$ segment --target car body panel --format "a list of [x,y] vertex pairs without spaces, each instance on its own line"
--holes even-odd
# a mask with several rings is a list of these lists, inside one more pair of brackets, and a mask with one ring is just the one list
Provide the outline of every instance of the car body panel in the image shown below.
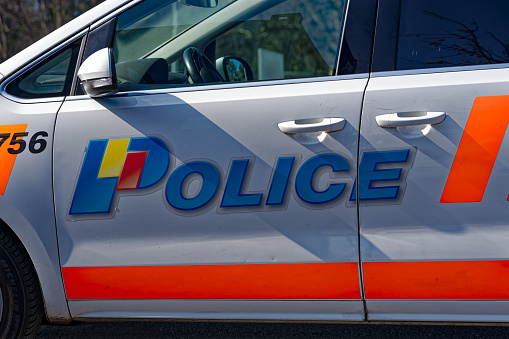
[[[373,308],[373,319],[471,321],[476,315],[490,321],[499,321],[504,318],[500,307],[509,296],[498,284],[505,279],[509,251],[506,245],[509,232],[506,204],[509,188],[506,182],[507,142],[500,140],[498,155],[493,167],[488,169],[488,179],[484,194],[478,201],[468,200],[471,192],[477,185],[475,179],[483,173],[479,168],[474,175],[454,188],[460,195],[446,194],[446,182],[451,179],[452,165],[464,142],[477,137],[471,130],[476,126],[496,137],[497,111],[504,108],[497,103],[508,93],[507,77],[509,69],[498,69],[400,75],[373,77],[367,88],[361,132],[361,148],[369,145],[375,148],[412,147],[416,149],[415,161],[407,176],[404,200],[398,205],[360,206],[361,255],[364,274],[364,285],[369,319]],[[375,119],[376,115],[402,112],[447,112],[447,118],[440,124],[390,128],[379,127]],[[460,168],[479,166],[489,160],[483,151],[466,151],[468,155],[462,158]],[[464,131],[468,120],[478,114],[482,115],[469,130]],[[383,273],[391,275],[391,279],[376,279],[377,265]],[[502,300],[492,304],[466,300]],[[465,310],[465,305],[480,305],[474,309]],[[404,311],[414,307],[419,311],[411,314]],[[414,275],[407,270],[412,266],[417,270]],[[488,108],[478,108],[488,101]],[[501,135],[502,139],[506,128],[503,124]],[[445,303],[444,314],[438,314]],[[429,298],[436,301],[415,301]],[[433,316],[432,307],[438,313]],[[487,121],[483,126],[479,121]]]
[[[45,306],[50,320],[55,321],[67,321],[70,317],[67,306],[60,270],[53,203],[52,184],[52,138],[56,114],[62,102],[40,103],[27,106],[18,104],[0,96],[0,105],[2,109],[2,123],[0,127],[0,133],[29,133],[23,139],[28,144],[33,135],[38,132],[45,132],[47,137],[42,138],[46,143],[45,149],[38,153],[32,153],[27,145],[24,151],[15,156],[8,154],[7,147],[12,140],[12,136],[4,142],[0,149],[2,162],[1,171],[2,183],[0,199],[0,217],[16,234],[24,245],[37,270],[44,297]],[[23,174],[26,170],[30,169],[30,175]],[[16,149],[21,146],[11,146]]]
[[85,321],[95,319],[178,319],[195,319],[206,320],[229,321],[233,319],[261,321],[267,320],[278,321],[364,321],[364,315],[359,312],[359,305],[357,301],[334,300],[310,301],[306,300],[295,301],[281,300],[161,300],[90,300],[76,301],[70,300],[69,304],[75,318]]
[[[482,300],[470,301],[428,301],[416,300],[410,301],[384,300],[382,301],[374,300],[370,302],[369,311],[369,321],[410,321],[414,322],[418,321],[447,323],[445,322],[458,322],[465,323],[470,322],[501,323],[505,323],[509,320],[507,313],[508,301],[486,301]],[[478,311],[483,310],[482,314]]]
[[[349,263],[354,265],[353,284],[358,286],[356,208],[344,206],[345,193],[333,208],[305,205],[297,199],[292,180],[288,188],[288,201],[282,205],[232,208],[220,207],[223,187],[213,205],[204,210],[185,212],[172,209],[165,200],[164,182],[169,180],[166,174],[162,185],[153,192],[121,196],[113,214],[84,215],[70,215],[70,206],[88,140],[152,136],[165,140],[174,157],[169,172],[175,173],[175,168],[195,159],[213,162],[225,178],[234,159],[250,159],[253,165],[251,177],[246,187],[250,192],[266,192],[277,157],[294,156],[297,167],[316,154],[330,152],[344,156],[351,166],[349,174],[341,175],[339,181],[347,183],[345,191],[351,190],[356,156],[356,131],[362,98],[367,78],[309,83],[216,90],[195,90],[187,92],[66,101],[60,111],[55,134],[55,190],[60,251],[66,284],[80,284],[101,283],[73,274],[88,267],[109,268],[132,266],[131,272],[137,272],[136,267],[174,269],[183,266],[198,270],[219,268],[238,269],[246,266],[250,269],[270,269],[279,264],[292,264]],[[281,121],[340,116],[349,121],[344,130],[328,134],[289,136],[278,130],[277,125]],[[137,299],[137,295],[118,291],[120,282],[111,282],[111,294],[99,296],[97,291],[85,296],[78,291],[75,298]],[[334,293],[327,295],[312,293],[307,297],[276,290],[274,295],[280,298],[343,299],[351,294]],[[204,292],[206,299],[221,299],[236,280],[224,280],[221,289]],[[358,287],[355,301],[344,305],[355,305],[358,316],[362,316],[363,307]],[[227,315],[240,303],[223,301],[225,308],[216,310]],[[167,296],[162,292],[148,295],[151,299],[178,298],[179,294]],[[227,294],[227,299],[245,299],[244,294]],[[271,299],[267,293],[254,293],[255,299]],[[331,179],[325,174],[319,177],[321,186]],[[70,310],[75,315],[81,313],[80,301],[74,301],[78,310]],[[199,295],[191,291],[190,299],[200,299]],[[347,306],[346,314],[352,313],[352,306]],[[289,217],[300,222],[286,223]],[[341,317],[342,309],[337,309],[337,316]],[[65,143],[71,137],[75,142]],[[146,281],[153,286],[158,282]],[[129,303],[133,308],[139,303]],[[207,291],[206,282],[202,288]]]

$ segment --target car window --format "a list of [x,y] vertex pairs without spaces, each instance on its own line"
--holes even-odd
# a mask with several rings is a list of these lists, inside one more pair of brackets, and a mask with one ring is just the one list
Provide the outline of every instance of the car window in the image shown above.
[[396,70],[458,66],[494,64],[509,62],[509,31],[506,26],[506,19],[509,14],[509,2],[496,0],[470,0],[454,1],[432,0],[423,1],[403,0],[400,3],[400,18],[396,57]]
[[[346,9],[346,0],[323,0],[318,2],[309,0],[267,0],[263,1],[241,0],[219,0],[216,8],[204,8],[184,5],[177,1],[148,0],[119,15],[117,22],[113,48],[119,91],[186,86],[224,82],[251,81],[301,78],[333,75],[337,64],[338,47]],[[184,51],[189,47],[196,48],[186,59]],[[189,67],[191,58],[196,67]]]
[[183,5],[175,0],[147,0],[125,12],[118,16],[114,44],[114,50],[115,60],[117,63],[141,59],[154,50],[160,47],[182,32],[223,8],[227,5],[236,0],[220,0],[218,6],[213,8],[207,8]]
[[263,80],[301,78],[333,75],[336,64],[340,32],[343,22],[345,3],[341,0],[334,0],[314,2],[307,0],[288,0],[261,13],[248,20],[239,22],[235,27],[219,37],[216,42],[216,57],[227,56],[231,55],[243,58],[252,68],[254,80]]
[[69,95],[72,86],[72,82],[81,44],[81,38],[72,43],[41,62],[9,83],[6,89],[7,93],[20,98],[32,99],[37,98],[44,98],[65,96]]
[[187,78],[184,74],[184,66],[181,60],[181,53],[176,57],[170,54],[164,55],[165,58],[150,56],[156,52],[182,33],[228,5],[236,0],[220,0],[218,6],[213,8],[190,6],[182,4],[176,0],[147,0],[118,16],[113,43],[113,51],[118,82],[120,92],[124,91],[181,86],[187,83]]

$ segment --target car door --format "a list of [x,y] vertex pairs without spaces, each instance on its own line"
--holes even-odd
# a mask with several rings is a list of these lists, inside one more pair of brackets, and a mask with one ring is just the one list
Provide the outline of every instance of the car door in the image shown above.
[[493,1],[477,2],[473,1],[427,2],[380,0],[372,79],[367,88],[361,128],[359,180],[361,256],[368,320],[506,321],[508,293],[506,287],[509,252],[506,239],[509,235],[507,197],[509,188],[507,179],[508,145],[504,137],[507,128],[509,101],[507,33],[498,20],[508,14],[509,6],[506,2]]
[[[374,10],[372,0],[351,5],[352,28],[362,26],[367,37],[352,42],[339,59],[337,46],[344,29],[347,3],[340,0],[315,4],[309,1],[220,1],[216,9],[185,6],[179,2],[148,0],[120,14],[116,19],[113,44],[120,94],[97,99],[82,95],[65,100],[56,122],[54,165],[56,213],[61,264],[70,310],[74,317],[158,317],[224,319],[364,319],[358,266],[358,230],[356,202],[350,202],[356,171],[361,104],[368,77]],[[217,58],[250,48],[254,59],[246,52],[242,57],[252,69],[255,78],[238,82],[194,84],[190,74],[182,73],[181,48],[196,47]],[[152,80],[167,72],[170,78],[155,84]],[[97,29],[109,32],[112,20]],[[163,30],[175,36],[161,38]]]

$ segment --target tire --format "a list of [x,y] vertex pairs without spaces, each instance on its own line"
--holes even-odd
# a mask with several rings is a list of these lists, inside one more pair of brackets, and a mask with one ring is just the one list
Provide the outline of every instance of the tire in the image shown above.
[[35,337],[43,315],[43,307],[39,283],[32,263],[27,253],[22,245],[12,232],[0,222],[0,339],[9,338],[33,338]]

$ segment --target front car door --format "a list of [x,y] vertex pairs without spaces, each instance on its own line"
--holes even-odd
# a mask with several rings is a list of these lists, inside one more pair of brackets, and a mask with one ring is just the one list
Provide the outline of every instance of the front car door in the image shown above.
[[380,0],[372,78],[367,89],[362,121],[360,148],[388,152],[384,155],[366,151],[360,155],[359,183],[361,255],[368,320],[508,321],[507,286],[509,250],[507,240],[509,236],[507,200],[509,185],[507,178],[509,146],[504,138],[509,119],[509,77],[507,45],[507,31],[501,23],[509,12],[509,4],[499,1],[440,1]]
[[[364,319],[358,265],[358,232],[356,204],[350,200],[356,174],[359,117],[367,77],[374,13],[372,0],[350,4],[352,27],[363,26],[364,38],[353,39],[339,59],[338,44],[344,36],[347,2],[342,0],[323,1],[319,4],[305,0],[271,1],[219,1],[218,8],[199,8],[172,1],[147,0],[129,9],[104,25],[115,25],[112,42],[120,94],[95,100],[83,95],[65,100],[56,123],[54,167],[56,212],[61,263],[70,310],[74,317],[165,317],[273,319]],[[244,63],[227,83],[209,83],[210,67],[196,67],[204,83],[190,70],[185,74],[181,54],[188,46],[197,48],[197,58],[241,57]]]

